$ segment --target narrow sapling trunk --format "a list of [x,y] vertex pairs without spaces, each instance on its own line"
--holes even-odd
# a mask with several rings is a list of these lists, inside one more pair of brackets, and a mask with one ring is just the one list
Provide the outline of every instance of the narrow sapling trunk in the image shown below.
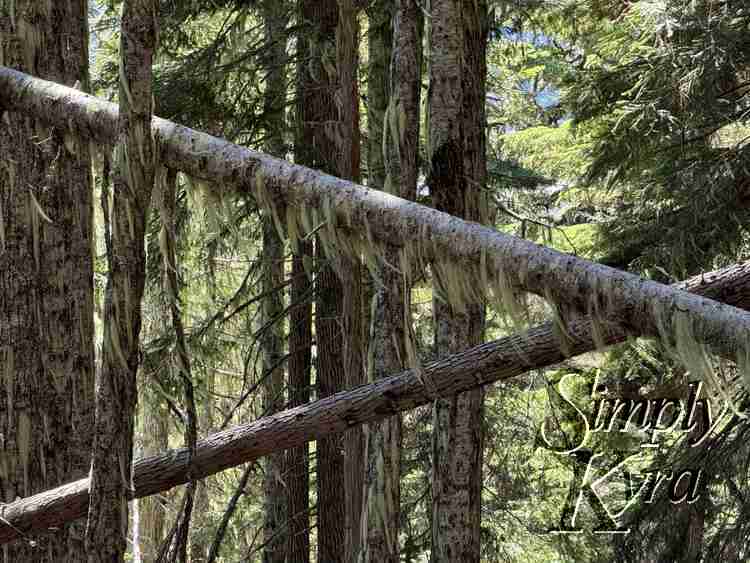
[[127,545],[128,519],[128,499],[132,493],[132,458],[134,413],[137,393],[136,380],[140,353],[141,303],[145,281],[145,232],[155,173],[155,148],[151,130],[153,96],[151,67],[157,38],[157,3],[152,0],[126,0],[123,6],[121,40],[120,106],[117,143],[115,150],[115,174],[111,223],[111,240],[107,242],[109,270],[105,302],[102,368],[97,375],[96,392],[96,415],[91,473],[91,490],[86,545],[90,563],[123,561]]

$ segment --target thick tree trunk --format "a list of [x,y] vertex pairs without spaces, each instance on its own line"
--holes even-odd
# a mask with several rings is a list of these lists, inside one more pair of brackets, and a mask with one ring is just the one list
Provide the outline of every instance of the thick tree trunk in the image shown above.
[[[428,182],[436,208],[456,216],[481,222],[480,201],[486,179],[486,161],[484,135],[484,98],[486,63],[486,3],[473,0],[432,0],[431,39],[431,60],[429,106],[431,166]],[[435,562],[480,561],[480,551],[483,389],[478,388],[455,396],[437,400],[433,408],[432,529],[431,560]],[[436,352],[440,355],[454,354],[481,342],[484,322],[484,305],[471,301],[460,308],[449,298],[450,275],[437,266],[435,270],[436,296],[434,303]]]
[[[361,138],[360,132],[358,72],[359,64],[359,34],[358,9],[356,0],[338,0],[339,18],[336,32],[338,85],[340,95],[339,118],[341,133],[338,142],[339,152],[338,176],[360,182]],[[358,256],[337,256],[339,267],[339,274],[344,292],[342,296],[342,343],[343,347],[345,380],[343,389],[351,389],[365,382],[364,358],[362,332],[362,266]],[[354,561],[359,549],[359,537],[361,521],[364,477],[362,469],[364,450],[364,437],[361,427],[355,427],[344,434],[344,486],[345,496],[344,545],[340,560],[348,562]]]
[[[463,273],[463,278],[483,279],[483,283],[462,284],[466,290],[496,285],[501,295],[507,286],[538,294],[569,308],[598,310],[602,317],[614,318],[633,334],[651,334],[672,338],[679,324],[682,332],[692,332],[698,342],[711,342],[714,351],[730,359],[748,360],[747,348],[750,341],[750,314],[679,290],[526,241],[375,190],[369,190],[352,182],[268,156],[157,118],[153,120],[154,134],[162,149],[161,157],[166,165],[222,186],[251,191],[267,188],[272,199],[276,197],[294,210],[313,209],[327,213],[341,225],[340,232],[361,243],[360,250],[374,243],[402,245],[423,260],[438,257]],[[32,113],[42,119],[99,143],[111,143],[115,137],[117,114],[116,106],[66,87],[35,78],[7,68],[0,68],[0,97],[8,109]],[[357,225],[356,232],[345,227]]]
[[[331,65],[331,56],[336,54],[335,38],[339,21],[339,10],[336,0],[300,0],[301,33],[299,39],[304,58],[299,68],[302,87],[301,113],[302,137],[306,140],[296,160],[317,169],[334,174],[338,172],[343,160],[339,154],[340,146],[336,141],[344,132],[339,121],[339,112],[336,106],[338,79],[336,67]],[[342,327],[344,286],[336,271],[346,276],[346,264],[337,261],[332,249],[324,247],[322,239],[317,237],[315,247],[315,259],[318,271],[315,289],[315,335],[317,355],[316,369],[318,396],[322,399],[341,390],[346,386],[345,358]],[[318,561],[344,561],[346,515],[344,477],[345,473],[343,435],[332,435],[318,441],[316,448],[317,472],[317,503]]]
[[[284,244],[272,217],[267,212],[263,218],[263,291],[266,296],[263,301],[261,318],[263,334],[261,341],[263,351],[264,403],[264,414],[272,414],[282,410],[285,402],[284,393],[284,354],[283,317]],[[285,112],[286,98],[286,29],[288,21],[289,9],[287,2],[276,0],[265,0],[261,5],[262,14],[267,42],[265,50],[266,88],[264,95],[264,110],[267,125],[265,151],[282,159],[285,155],[284,133],[286,128]],[[263,563],[284,563],[286,558],[287,494],[283,476],[285,472],[285,452],[279,451],[267,457],[264,466],[264,503],[265,513]]]
[[[8,114],[0,124],[0,380],[0,506],[82,477],[88,472],[93,420],[94,344],[93,328],[92,197],[89,144],[68,137],[63,129],[48,126],[35,118]],[[81,0],[59,3],[20,0],[0,3],[0,63],[71,86],[77,82],[88,86],[88,51],[87,2]],[[83,541],[84,525],[78,521],[34,541],[24,541],[5,547],[0,556],[5,563],[28,562],[86,561]]]
[[[134,470],[135,498],[142,498],[187,482],[189,469],[199,479],[282,449],[292,448],[332,433],[341,432],[360,424],[381,420],[396,413],[433,402],[436,396],[446,397],[480,386],[560,363],[566,359],[553,323],[546,323],[523,333],[484,344],[425,366],[421,373],[412,370],[247,424],[216,433],[199,441],[193,467],[187,467],[188,453],[184,448],[137,461]],[[16,539],[21,534],[35,534],[84,516],[88,505],[89,479],[77,481],[4,506],[0,514],[0,545]],[[750,262],[692,278],[678,287],[745,309],[750,308]],[[590,317],[582,317],[570,323],[570,356],[591,352],[601,344],[610,345],[626,341],[629,333],[616,323],[595,327]]]
[[91,493],[86,536],[86,547],[90,563],[124,561],[128,523],[128,499],[132,485],[133,422],[136,399],[136,374],[139,363],[139,339],[141,324],[141,303],[145,280],[145,252],[144,247],[145,225],[150,204],[155,172],[155,149],[151,133],[152,101],[152,81],[151,68],[157,36],[157,4],[152,0],[125,0],[122,17],[121,50],[120,115],[111,224],[111,241],[107,242],[108,250],[109,274],[105,307],[102,368],[96,378],[96,414],[91,474]]

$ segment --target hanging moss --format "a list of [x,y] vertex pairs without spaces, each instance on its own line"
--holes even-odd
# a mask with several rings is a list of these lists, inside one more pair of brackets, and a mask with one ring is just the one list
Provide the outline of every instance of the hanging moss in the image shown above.
[[31,189],[29,191],[28,218],[32,228],[32,239],[34,256],[37,272],[40,270],[40,255],[41,233],[41,223],[40,219],[45,221],[51,225],[52,221],[44,212]]

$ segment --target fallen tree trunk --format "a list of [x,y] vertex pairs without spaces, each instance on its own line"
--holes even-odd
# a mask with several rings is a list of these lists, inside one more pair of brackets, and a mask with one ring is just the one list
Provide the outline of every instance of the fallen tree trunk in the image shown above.
[[[450,265],[463,277],[459,285],[474,289],[488,286],[485,281],[502,288],[510,286],[540,295],[562,307],[602,310],[633,334],[689,334],[695,340],[713,343],[714,350],[730,359],[747,358],[750,339],[750,314],[737,309],[623,272],[550,249],[379,191],[374,190],[257,152],[156,117],[153,121],[153,133],[161,150],[160,155],[162,164],[219,186],[229,186],[254,193],[259,202],[272,204],[277,201],[305,213],[312,208],[319,211],[318,217],[345,226],[361,240],[404,247],[412,255]],[[5,110],[24,112],[61,128],[69,134],[106,146],[113,144],[117,127],[117,106],[72,89],[0,66],[0,102]],[[676,330],[676,323],[684,323],[681,331]]]
[[[192,466],[188,467],[188,450],[183,448],[136,461],[134,470],[135,498],[145,497],[187,482],[189,477],[199,479],[279,450],[297,446],[361,424],[382,419],[399,412],[432,402],[436,396],[449,396],[463,391],[559,363],[564,360],[557,334],[550,322],[518,334],[476,347],[433,363],[423,369],[423,380],[430,380],[430,385],[425,387],[416,373],[411,370],[295,408],[211,435],[198,442]],[[88,478],[0,507],[0,544],[58,527],[71,520],[85,516],[88,505]],[[707,295],[743,309],[750,309],[750,261],[688,280],[678,286],[701,295]],[[590,318],[582,317],[569,325],[571,352],[576,355],[594,350],[593,324]],[[602,326],[606,345],[618,344],[627,338],[627,332],[617,325],[609,323]]]

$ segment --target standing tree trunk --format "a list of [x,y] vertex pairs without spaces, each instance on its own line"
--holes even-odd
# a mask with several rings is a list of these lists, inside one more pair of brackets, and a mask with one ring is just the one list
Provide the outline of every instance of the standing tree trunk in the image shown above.
[[[428,180],[435,208],[476,222],[481,220],[480,206],[481,190],[485,182],[484,125],[484,90],[486,66],[486,3],[473,0],[432,0],[431,59],[429,102],[430,170]],[[483,390],[476,389],[434,402],[433,418],[432,523],[432,562],[480,561],[480,548]],[[449,305],[445,297],[448,280],[443,277],[440,263],[434,267],[436,297],[433,302],[435,321],[435,347],[439,356],[457,353],[481,342],[484,322],[483,306],[475,303]]]
[[[289,373],[289,402],[291,408],[310,402],[312,325],[312,285],[308,270],[313,257],[313,246],[309,241],[291,240],[293,251],[290,296],[289,351],[288,369]],[[288,482],[288,514],[289,518],[288,563],[310,563],[309,464],[309,448],[307,443],[289,450],[287,454]],[[298,52],[296,96],[295,155],[297,162],[305,162],[313,156],[308,152],[313,138],[313,128],[304,120],[310,117],[306,103],[310,100],[307,89],[313,85],[307,66],[312,47],[304,38],[306,23],[304,19],[304,7],[300,0],[298,8],[299,23],[301,32],[298,38]]]
[[[340,104],[338,109],[340,130],[338,176],[360,182],[361,170],[358,68],[359,64],[359,37],[358,8],[354,0],[338,0],[339,10],[339,20],[336,33],[338,82]],[[341,325],[345,375],[344,388],[352,388],[365,383],[362,332],[362,267],[359,261],[351,257],[339,256],[338,263],[340,280],[343,288]],[[364,451],[363,432],[359,426],[344,434],[345,543],[342,561],[354,561],[359,549],[359,540],[363,493],[363,481],[362,460]]]
[[[208,559],[208,552],[210,545],[210,535],[213,530],[209,527],[211,523],[209,487],[208,479],[202,479],[197,484],[197,489],[195,495],[194,518],[194,524],[191,530],[190,541],[190,551],[191,563],[205,563]],[[204,434],[208,435],[215,431],[214,424],[214,398],[216,374],[215,370],[209,367],[206,371],[204,382],[206,394],[199,417],[199,427]]]
[[[261,305],[263,368],[264,416],[284,409],[284,354],[283,317],[284,244],[272,217],[267,214],[263,217],[263,292],[265,296]],[[285,158],[284,132],[286,128],[285,112],[286,98],[286,29],[288,21],[288,4],[280,0],[265,0],[261,5],[266,37],[265,60],[266,74],[264,98],[264,112],[266,120],[266,135],[265,152],[281,158]],[[285,452],[280,451],[264,459],[264,503],[265,513],[263,559],[264,563],[284,563],[287,544],[285,535],[287,523],[287,493],[283,478],[285,470]]]
[[[400,417],[397,415],[377,423],[364,426],[365,445],[364,462],[360,469],[364,474],[364,494],[360,526],[361,530],[359,561],[398,561],[398,528],[400,455],[398,448],[400,441]],[[393,40],[394,0],[376,0],[368,7],[369,28],[368,124],[369,128],[368,162],[370,187],[383,190],[393,181],[392,170],[397,164],[393,162],[393,144],[387,142],[388,111],[390,95],[390,70]],[[400,371],[402,355],[400,333],[402,326],[399,303],[400,276],[387,267],[378,269],[377,275],[373,276],[373,300],[368,351],[368,380],[372,381],[384,376],[385,372],[394,373]],[[384,284],[396,280],[396,300],[389,304],[386,300],[393,296]],[[398,321],[394,324],[388,313],[394,311]],[[398,260],[391,260],[390,264],[398,264]]]
[[[7,114],[0,124],[0,380],[0,505],[84,477],[89,468],[93,415],[94,362],[91,161],[88,143],[67,138],[64,131],[19,114]],[[0,3],[0,64],[71,86],[88,89],[88,50],[87,1],[79,0],[59,3],[20,0]],[[72,523],[50,534],[4,547],[0,561],[8,562],[85,562],[82,523]]]
[[132,485],[133,418],[136,399],[136,374],[139,363],[139,339],[141,324],[141,303],[145,280],[145,259],[144,238],[155,173],[155,151],[151,130],[152,108],[152,62],[157,40],[157,3],[152,0],[126,0],[123,8],[121,38],[120,109],[115,178],[111,222],[111,240],[107,241],[109,269],[104,316],[103,364],[96,383],[96,415],[91,474],[91,485],[86,544],[90,562],[123,561],[126,548],[128,517],[127,497]]
[[[306,142],[299,146],[298,162],[332,174],[337,174],[339,162],[336,130],[329,125],[339,120],[335,102],[337,83],[336,69],[332,64],[336,54],[335,36],[338,23],[338,8],[336,0],[300,0],[300,55],[301,115],[302,137]],[[319,237],[315,245],[315,258],[318,272],[315,290],[315,335],[317,354],[316,368],[318,395],[321,399],[344,388],[346,378],[343,362],[341,321],[343,288],[331,262],[335,257],[327,257]],[[345,542],[345,519],[346,515],[343,476],[344,465],[343,437],[339,435],[318,441],[316,448],[317,470],[317,503],[318,561],[343,561]]]
[[[354,4],[348,0],[300,0],[301,35],[300,40],[300,68],[302,138],[308,141],[299,147],[298,162],[351,180],[359,177],[359,155],[358,104],[356,92],[357,37],[356,12]],[[322,398],[342,390],[350,383],[361,381],[362,365],[360,334],[360,264],[354,258],[327,252],[319,237],[316,242],[315,258],[318,265],[315,324],[316,334],[318,394]],[[358,504],[356,492],[347,488],[357,488],[359,482],[345,462],[354,463],[361,448],[357,432],[344,437],[335,435],[317,443],[318,497],[318,561],[346,561],[347,514],[351,515],[354,503]]]
[[[297,245],[297,252],[293,255],[290,301],[291,305],[289,343],[289,397],[290,409],[308,403],[310,399],[312,321],[311,284],[303,262],[312,259],[312,244],[300,242]],[[288,563],[309,563],[310,552],[309,475],[309,446],[305,444],[289,450],[287,454],[288,510],[289,525],[288,540]]]
[[[376,2],[371,9],[370,51],[371,135],[372,178],[377,181],[380,169],[386,174],[380,187],[406,199],[415,199],[417,185],[421,62],[420,10],[414,1],[400,0],[396,2]],[[366,426],[367,448],[365,521],[363,528],[363,561],[399,561],[399,533],[401,420],[398,414],[379,423]],[[373,381],[404,369],[414,353],[410,337],[410,266],[402,260],[398,249],[389,246],[384,253],[386,262],[406,270],[400,272],[386,265],[378,270],[371,323],[370,368],[369,379]]]

